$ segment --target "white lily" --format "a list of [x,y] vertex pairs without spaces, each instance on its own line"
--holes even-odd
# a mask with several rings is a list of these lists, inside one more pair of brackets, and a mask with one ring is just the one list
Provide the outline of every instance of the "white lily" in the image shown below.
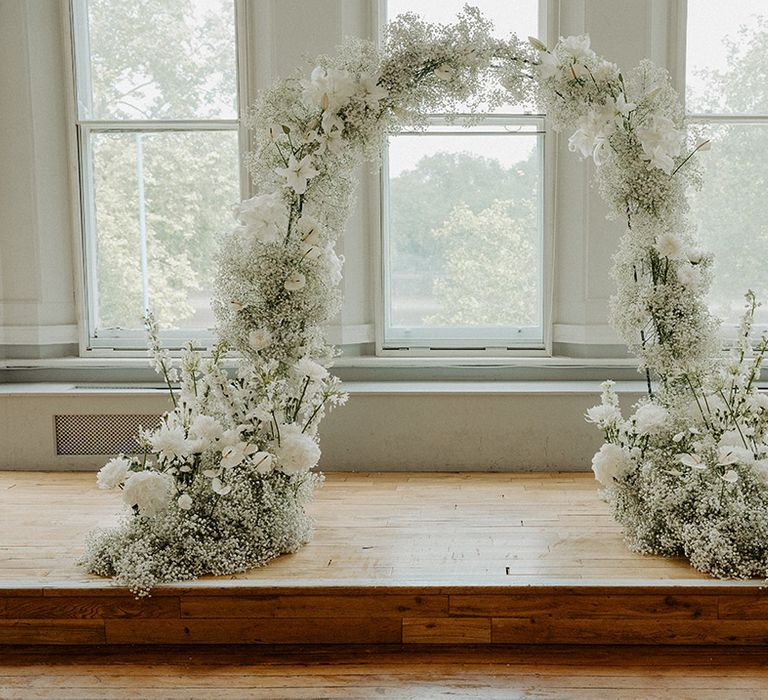
[[308,181],[318,175],[319,171],[312,166],[310,155],[306,155],[298,162],[293,154],[291,155],[286,168],[275,168],[276,173],[286,178],[287,185],[300,195],[306,192]]
[[704,470],[708,467],[697,454],[682,453],[677,455],[679,461],[684,465],[697,470]]

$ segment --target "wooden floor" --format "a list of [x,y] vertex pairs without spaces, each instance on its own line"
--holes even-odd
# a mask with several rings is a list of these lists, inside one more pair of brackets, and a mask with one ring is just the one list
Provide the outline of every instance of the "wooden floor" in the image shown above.
[[[316,536],[308,546],[265,567],[231,578],[265,584],[308,583],[371,585],[444,584],[496,584],[591,581],[625,583],[641,580],[684,582],[708,580],[681,560],[639,556],[627,550],[606,506],[597,496],[597,485],[591,473],[439,474],[343,474],[328,474],[312,508],[316,523]],[[93,473],[0,472],[0,584],[92,585],[104,582],[74,566],[88,531],[115,523],[121,510],[119,493],[98,491]]]
[[123,699],[263,699],[370,698],[399,700],[437,698],[514,700],[520,698],[558,698],[580,700],[616,699],[621,700],[720,700],[765,699],[768,695],[768,651],[758,648],[610,647],[530,647],[424,650],[345,648],[271,650],[237,647],[208,649],[146,648],[60,648],[56,654],[36,647],[0,650],[0,698],[5,700],[34,698],[84,700],[96,698]]
[[768,645],[768,594],[761,581],[715,581],[693,571],[685,561],[635,555],[624,546],[620,533],[599,498],[594,480],[586,474],[330,474],[312,509],[318,525],[315,540],[299,552],[242,575],[158,586],[150,599],[136,601],[130,593],[76,567],[87,531],[114,523],[120,512],[119,495],[98,491],[93,474],[7,473],[0,473],[0,644],[115,645],[133,644],[374,645],[622,644],[729,645]]

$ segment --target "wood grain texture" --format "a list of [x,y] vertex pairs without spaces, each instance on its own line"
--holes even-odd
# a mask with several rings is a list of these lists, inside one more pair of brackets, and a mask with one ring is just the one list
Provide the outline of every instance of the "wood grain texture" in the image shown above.
[[66,644],[100,644],[106,641],[104,625],[104,620],[33,620],[19,619],[17,620],[0,620],[0,645],[27,644],[61,645]]
[[491,640],[491,618],[467,618],[459,617],[447,618],[426,619],[418,618],[403,618],[403,643],[408,644],[489,644]]
[[59,598],[41,597],[16,597],[7,599],[7,618],[84,619],[135,618],[178,618],[180,614],[180,605],[178,597],[147,598],[138,600],[133,596],[124,592],[121,596],[101,597],[91,596],[82,594],[77,597]]
[[180,648],[62,648],[53,653],[39,647],[5,650],[0,656],[0,695],[4,698],[206,698],[360,698],[411,699],[454,698],[509,699],[522,698],[619,698],[715,700],[740,700],[764,698],[768,680],[768,652],[757,648],[659,647],[575,647],[439,648],[408,650],[377,647],[296,648],[280,650],[240,647],[186,647]]
[[[446,474],[336,474],[330,473],[310,509],[317,525],[314,540],[293,555],[284,556],[266,566],[230,578],[260,587],[271,582],[359,584],[374,581],[381,585],[411,583],[484,585],[550,581],[622,581],[635,580],[704,581],[708,578],[690,568],[684,560],[641,556],[627,550],[590,473]],[[0,503],[3,515],[0,531],[0,586],[40,583],[56,588],[65,583],[97,585],[106,583],[75,565],[90,530],[115,524],[123,511],[119,494],[97,490],[93,473],[0,472]]]
[[489,595],[450,595],[450,614],[522,618],[562,618],[599,619],[603,618],[644,619],[654,617],[668,619],[718,619],[718,596],[689,594],[680,596],[673,594],[663,595],[643,593],[627,594],[616,594],[608,591],[582,592],[560,590],[553,593],[542,592],[538,595],[512,593]]
[[113,522],[120,511],[114,495],[96,490],[92,473],[0,473],[0,645],[34,644],[289,645],[407,645],[572,644],[768,645],[768,593],[759,587],[764,583],[716,581],[696,573],[682,560],[640,556],[626,549],[589,474],[330,474],[312,510],[318,526],[315,540],[300,551],[245,574],[158,586],[150,599],[137,600],[127,591],[75,567],[88,528]]
[[387,617],[448,615],[449,595],[393,595],[376,593],[364,594],[349,592],[337,595],[319,595],[315,594],[264,596],[253,594],[246,596],[218,596],[212,606],[210,597],[200,595],[184,596],[181,600],[181,616],[185,618],[263,618],[268,617],[289,618],[362,617],[366,616]]
[[768,623],[761,621],[739,621],[686,620],[603,618],[597,623],[582,619],[540,618],[493,618],[492,623],[492,643],[499,644],[610,644],[622,645],[655,644],[670,645],[679,644],[768,645]]
[[761,591],[744,595],[735,595],[723,596],[719,598],[718,616],[723,619],[748,620],[768,620],[768,590],[762,589]]
[[201,644],[228,644],[235,640],[241,644],[382,644],[401,643],[401,618],[366,618],[304,618],[300,619],[284,618],[155,620],[151,625],[139,619],[105,620],[107,644],[178,644],[182,643]]

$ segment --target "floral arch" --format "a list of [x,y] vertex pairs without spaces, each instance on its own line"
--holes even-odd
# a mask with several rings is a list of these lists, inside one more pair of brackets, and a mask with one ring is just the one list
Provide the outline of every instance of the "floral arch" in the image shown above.
[[[614,218],[626,224],[612,271],[618,290],[612,301],[612,322],[646,374],[649,395],[628,419],[623,418],[610,382],[605,383],[602,403],[587,413],[606,438],[592,466],[634,550],[687,555],[694,566],[720,576],[763,576],[768,568],[768,446],[762,439],[768,428],[768,401],[756,391],[755,382],[767,341],[763,340],[753,358],[750,331],[753,296],[732,361],[716,361],[716,324],[703,301],[712,259],[698,249],[687,216],[686,189],[698,181],[694,153],[707,145],[685,134],[681,104],[665,71],[646,61],[627,75],[591,50],[588,37],[567,37],[550,50],[538,40],[496,40],[481,13],[468,6],[453,25],[432,25],[406,14],[390,25],[382,50],[365,41],[349,41],[334,56],[320,56],[311,74],[282,80],[261,96],[249,115],[255,143],[248,161],[257,195],[236,207],[237,227],[221,241],[214,305],[220,338],[209,359],[188,349],[177,366],[159,344],[156,323],[149,319],[150,343],[155,366],[168,382],[174,404],[158,429],[142,433],[143,456],[113,458],[97,475],[101,488],[120,488],[131,513],[117,530],[93,534],[84,563],[94,573],[110,576],[144,595],[158,582],[242,571],[296,549],[311,537],[311,522],[303,509],[322,477],[312,471],[320,457],[317,430],[325,411],[347,399],[329,370],[336,350],[324,339],[323,327],[339,309],[343,260],[335,252],[354,193],[353,170],[363,159],[378,160],[385,137],[401,124],[423,124],[428,112],[487,108],[509,99],[539,105],[557,130],[568,132],[570,150],[594,159],[596,183]],[[229,349],[239,353],[237,376],[231,379],[221,362]]]

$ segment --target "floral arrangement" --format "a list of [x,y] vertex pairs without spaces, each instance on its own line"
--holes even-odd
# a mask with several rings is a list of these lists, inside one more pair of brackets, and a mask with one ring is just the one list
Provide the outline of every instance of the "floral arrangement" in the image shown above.
[[[156,430],[142,433],[143,456],[114,458],[98,472],[102,488],[121,489],[130,513],[118,529],[93,535],[84,561],[91,572],[112,576],[142,596],[159,582],[242,571],[294,550],[309,539],[312,525],[304,509],[321,477],[312,471],[320,457],[317,428],[326,410],[346,400],[330,371],[335,350],[324,339],[323,328],[339,309],[343,259],[334,252],[351,204],[356,169],[364,159],[377,160],[386,134],[402,124],[425,124],[428,112],[488,109],[506,100],[540,103],[557,129],[571,130],[570,149],[595,160],[597,182],[614,216],[627,222],[613,271],[619,289],[613,302],[613,323],[637,357],[648,378],[649,398],[625,421],[609,383],[600,404],[587,417],[605,431],[606,440],[592,466],[633,546],[641,551],[687,554],[695,566],[719,575],[750,575],[765,572],[768,455],[763,400],[754,387],[766,342],[752,360],[748,314],[734,363],[715,363],[715,324],[703,300],[712,260],[695,247],[684,191],[699,178],[692,155],[707,143],[690,141],[683,130],[681,105],[664,72],[646,61],[626,77],[590,49],[588,37],[563,38],[551,52],[540,41],[495,40],[490,23],[468,6],[453,25],[433,25],[407,13],[391,24],[382,50],[364,41],[348,41],[335,56],[320,56],[313,70],[277,83],[261,96],[248,117],[255,144],[248,160],[257,195],[236,207],[237,226],[221,241],[214,303],[220,340],[209,359],[187,349],[177,366],[159,344],[156,321],[149,319],[150,354],[171,391],[174,406]],[[228,377],[221,360],[230,348],[239,354],[237,376]]]
[[746,293],[747,307],[731,357],[721,360],[716,323],[705,304],[712,259],[697,247],[687,215],[686,190],[700,180],[692,155],[710,145],[706,140],[689,138],[684,128],[682,106],[665,72],[645,61],[627,77],[591,50],[587,36],[562,38],[552,51],[535,41],[539,56],[536,68],[541,101],[556,128],[571,132],[569,149],[594,160],[597,183],[613,217],[627,223],[612,269],[618,290],[612,301],[612,322],[647,374],[648,395],[625,420],[611,382],[604,383],[601,403],[587,411],[587,419],[603,430],[605,442],[592,460],[593,470],[631,547],[639,552],[686,556],[695,568],[719,577],[765,577],[768,573],[768,396],[757,391],[756,383],[768,344],[766,337],[754,344],[751,325],[757,305],[753,292]]
[[[92,534],[83,562],[90,572],[111,577],[144,596],[159,582],[244,571],[301,546],[311,535],[311,521],[304,509],[322,477],[312,471],[320,457],[317,429],[327,409],[345,402],[338,380],[329,374],[335,350],[325,341],[323,328],[339,309],[343,259],[335,253],[335,243],[344,228],[354,189],[355,170],[365,158],[377,160],[386,134],[400,123],[422,124],[426,113],[469,103],[493,105],[507,93],[492,78],[498,63],[534,59],[533,49],[515,39],[499,43],[491,37],[491,25],[473,8],[466,8],[454,25],[425,24],[414,15],[405,15],[391,25],[382,51],[369,42],[349,41],[336,56],[321,56],[308,76],[300,74],[278,83],[259,97],[249,116],[254,146],[247,160],[257,195],[235,207],[236,227],[221,241],[214,301],[219,341],[208,359],[187,348],[178,363],[159,345],[157,321],[148,319],[151,358],[168,385],[174,408],[163,416],[160,426],[139,436],[144,454],[112,458],[97,474],[100,488],[119,489],[130,512],[118,528]],[[239,355],[236,378],[229,377],[222,360],[229,349]]]

